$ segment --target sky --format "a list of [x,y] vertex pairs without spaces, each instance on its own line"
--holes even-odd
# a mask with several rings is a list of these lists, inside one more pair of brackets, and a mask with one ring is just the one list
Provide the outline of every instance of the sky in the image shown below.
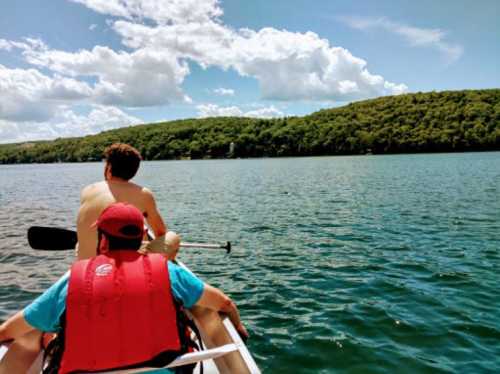
[[500,88],[500,0],[376,0],[49,0],[17,0],[0,3],[0,143],[6,143],[87,135],[119,127],[177,119],[219,116],[244,116],[268,118],[301,115],[363,99],[411,92],[490,88]]

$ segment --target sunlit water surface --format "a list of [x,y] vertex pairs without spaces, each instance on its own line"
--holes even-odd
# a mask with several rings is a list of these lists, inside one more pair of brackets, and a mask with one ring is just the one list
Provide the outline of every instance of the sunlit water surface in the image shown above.
[[[252,335],[247,344],[264,372],[347,373],[500,372],[500,253],[500,153],[455,154],[190,161],[144,162],[136,181],[151,188],[155,193],[159,207],[170,228],[182,234],[184,240],[215,242],[232,241],[235,250],[229,257],[219,250],[183,250],[181,257],[202,279],[223,289],[234,298]],[[42,252],[29,249],[25,232],[31,224],[73,228],[82,186],[102,178],[103,163],[85,164],[17,165],[0,167],[0,320],[24,306],[64,273],[73,259],[73,252]]]

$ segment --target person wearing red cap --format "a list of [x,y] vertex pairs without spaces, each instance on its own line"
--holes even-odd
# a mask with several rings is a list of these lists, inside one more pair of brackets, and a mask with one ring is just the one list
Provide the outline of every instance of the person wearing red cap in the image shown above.
[[78,212],[77,223],[78,244],[76,249],[78,258],[83,259],[95,256],[96,252],[97,234],[96,229],[92,225],[103,210],[109,205],[116,202],[126,202],[135,206],[142,212],[155,235],[156,240],[149,244],[148,249],[155,252],[163,252],[174,258],[179,248],[180,238],[173,232],[169,232],[157,208],[153,194],[149,189],[130,182],[137,172],[142,158],[138,150],[127,144],[115,143],[105,149],[104,154],[106,161],[104,171],[104,180],[90,185],[82,189],[80,207]]
[[[144,232],[143,214],[131,204],[115,203],[105,208],[95,223],[98,234],[97,255],[90,259],[76,261],[69,272],[22,311],[0,326],[0,340],[17,337],[12,335],[12,330],[20,335],[45,331],[59,333],[53,345],[54,359],[49,363],[60,373],[87,371],[99,371],[144,366],[163,366],[187,349],[185,338],[179,331],[179,324],[182,319],[179,309],[199,306],[226,313],[243,338],[249,336],[240,319],[238,309],[232,300],[221,291],[203,282],[187,270],[159,254],[142,254],[138,252]],[[21,359],[9,351],[0,364],[0,373],[25,372],[29,366],[28,358]]]

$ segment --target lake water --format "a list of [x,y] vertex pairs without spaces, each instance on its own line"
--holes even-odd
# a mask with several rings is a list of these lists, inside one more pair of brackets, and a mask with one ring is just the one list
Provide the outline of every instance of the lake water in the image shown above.
[[[224,290],[235,299],[252,336],[248,343],[260,367],[266,372],[326,373],[449,372],[500,372],[500,153],[453,154],[188,161],[144,162],[136,181],[149,187],[155,192],[159,207],[170,228],[182,234],[184,240],[215,242],[233,241],[234,251],[229,257],[219,250],[183,250],[181,257],[202,279]],[[21,165],[0,166],[0,320],[23,307],[66,271],[73,258],[71,252],[37,252],[28,248],[25,232],[31,224],[73,228],[82,186],[102,178],[103,163],[83,164]]]

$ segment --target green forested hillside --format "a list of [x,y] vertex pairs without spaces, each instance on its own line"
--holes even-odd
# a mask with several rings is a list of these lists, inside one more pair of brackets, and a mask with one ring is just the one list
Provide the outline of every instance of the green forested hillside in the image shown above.
[[[500,150],[500,89],[478,90],[420,93],[380,98],[353,103],[343,107],[320,111],[304,117],[291,117],[271,120],[225,117],[201,119],[192,119],[128,127],[79,138],[59,139],[53,141],[0,145],[0,163],[55,162],[66,162],[99,160],[105,146],[118,141],[131,144],[138,148],[145,159],[205,158],[322,155],[380,153]],[[234,143],[234,152],[229,155],[230,143]]]

